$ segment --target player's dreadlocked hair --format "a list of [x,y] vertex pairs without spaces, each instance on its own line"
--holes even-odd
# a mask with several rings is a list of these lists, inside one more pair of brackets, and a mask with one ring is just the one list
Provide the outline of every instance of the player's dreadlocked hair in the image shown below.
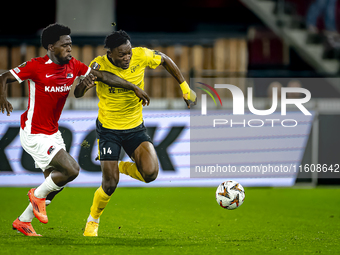
[[69,27],[60,24],[54,23],[56,24],[51,24],[44,29],[43,29],[41,37],[41,42],[42,46],[46,49],[48,49],[48,45],[57,42],[60,38],[60,36],[65,35],[70,35],[71,31]]
[[118,47],[123,44],[126,44],[129,39],[130,42],[130,37],[125,31],[121,30],[115,32],[113,32],[105,38],[105,42],[104,48],[111,49]]

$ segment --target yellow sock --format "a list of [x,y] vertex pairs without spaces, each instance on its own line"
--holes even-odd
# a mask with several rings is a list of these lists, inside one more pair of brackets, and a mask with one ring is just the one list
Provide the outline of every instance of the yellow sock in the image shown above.
[[130,176],[135,179],[141,181],[145,182],[145,181],[140,173],[137,168],[136,163],[131,162],[127,162],[121,161],[119,164],[119,172]]
[[100,217],[109,201],[111,196],[108,196],[104,191],[102,188],[102,186],[100,186],[96,191],[94,195],[93,203],[91,207],[90,215],[95,219],[97,219]]

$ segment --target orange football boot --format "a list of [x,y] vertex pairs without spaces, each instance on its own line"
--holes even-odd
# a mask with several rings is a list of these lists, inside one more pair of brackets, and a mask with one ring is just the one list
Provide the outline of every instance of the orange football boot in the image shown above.
[[37,219],[41,222],[45,224],[48,223],[48,218],[46,212],[46,202],[45,204],[46,198],[36,198],[34,194],[35,188],[33,188],[28,192],[28,196],[32,205],[34,214]]
[[21,222],[18,217],[12,224],[13,230],[17,230],[27,236],[41,236],[41,235],[36,233],[32,226],[30,222]]

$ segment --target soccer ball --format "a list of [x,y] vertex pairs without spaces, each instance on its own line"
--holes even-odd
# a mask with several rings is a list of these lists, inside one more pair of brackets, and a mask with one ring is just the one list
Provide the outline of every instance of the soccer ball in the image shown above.
[[244,189],[241,184],[235,181],[230,180],[224,182],[219,185],[216,191],[216,200],[218,204],[222,207],[226,209],[231,210],[235,209],[242,205],[243,202],[245,198],[245,194]]

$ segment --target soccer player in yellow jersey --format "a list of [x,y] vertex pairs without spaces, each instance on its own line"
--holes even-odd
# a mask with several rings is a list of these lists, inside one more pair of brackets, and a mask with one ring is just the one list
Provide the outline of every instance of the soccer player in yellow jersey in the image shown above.
[[[96,88],[99,99],[99,109],[96,127],[99,151],[99,158],[101,163],[102,175],[102,184],[95,193],[90,212],[84,232],[84,236],[98,236],[99,219],[111,196],[115,190],[119,181],[119,173],[124,173],[138,180],[148,183],[154,181],[158,175],[159,167],[156,152],[144,125],[142,113],[143,104],[149,104],[149,101],[142,101],[136,96],[134,92],[125,89],[112,87],[102,82],[97,82]],[[96,57],[90,64],[91,68],[97,70],[110,72],[134,84],[144,90],[144,73],[146,67],[155,68],[161,65],[177,80],[183,92],[183,97],[189,109],[192,103],[196,103],[196,93],[190,89],[179,69],[173,61],[163,53],[145,48],[139,47],[131,48],[130,38],[126,32],[121,30],[112,33],[105,38],[105,46],[108,50],[106,55]],[[134,162],[128,162],[118,161],[121,149],[121,146]],[[76,88],[75,93],[82,96],[84,92],[80,89]]]

